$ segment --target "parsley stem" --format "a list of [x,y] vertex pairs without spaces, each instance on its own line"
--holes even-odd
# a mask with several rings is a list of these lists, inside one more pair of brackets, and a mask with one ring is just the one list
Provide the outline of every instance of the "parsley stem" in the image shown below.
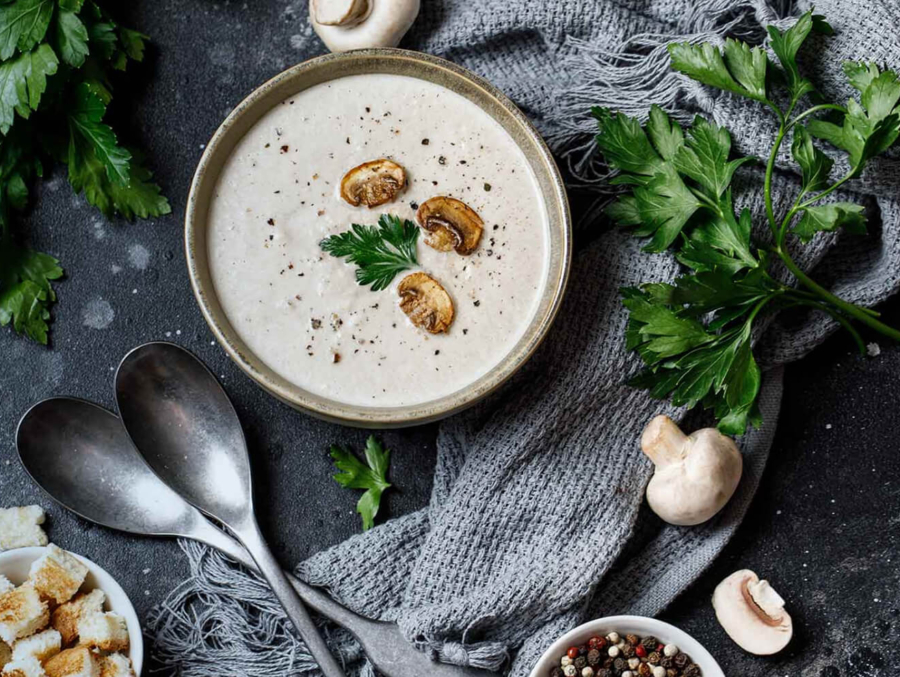
[[816,301],[802,300],[796,300],[793,304],[806,306],[816,309],[829,315],[851,334],[856,344],[861,355],[867,355],[867,349],[864,341],[861,335],[846,317],[835,309],[831,308],[824,304]]
[[834,104],[822,104],[811,107],[797,116],[788,124],[788,128],[792,127],[808,116],[823,110],[834,110],[846,113],[846,108],[842,106]]
[[784,138],[786,130],[784,123],[779,126],[779,130],[769,157],[766,168],[764,186],[764,192],[766,211],[770,227],[777,240],[778,234],[778,227],[774,212],[772,194],[772,181],[775,163],[779,150]]
[[831,186],[816,195],[808,200],[798,205],[795,211],[801,211],[812,205],[816,202],[838,189],[842,185],[852,178],[853,174],[853,169],[851,172],[847,174]]
[[835,295],[817,283],[802,271],[782,247],[776,247],[775,252],[798,281],[823,299],[850,316],[882,334],[900,342],[900,331],[893,328],[881,322],[863,309],[856,305],[846,301]]

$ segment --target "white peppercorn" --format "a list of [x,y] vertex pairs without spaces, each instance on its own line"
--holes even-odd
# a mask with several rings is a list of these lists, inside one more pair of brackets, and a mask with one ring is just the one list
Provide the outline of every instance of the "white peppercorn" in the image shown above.
[[635,657],[628,659],[628,665],[630,669],[634,670],[638,668],[640,664],[640,659],[636,657]]
[[561,659],[561,666],[564,668],[568,666],[572,665],[573,661],[568,655],[564,655]]
[[676,645],[672,644],[668,644],[664,646],[664,652],[665,656],[671,657],[676,655],[681,651]]
[[582,677],[594,677],[594,671],[592,667],[588,666],[582,670]]
[[652,669],[652,673],[653,677],[667,677],[667,673],[666,669],[660,666],[654,666]]
[[567,665],[563,670],[563,674],[567,677],[576,677],[577,673],[577,669],[572,665]]
[[608,649],[608,653],[609,657],[613,658],[617,658],[620,654],[620,649],[616,646],[612,646]]
[[620,640],[620,638],[619,634],[615,632],[612,632],[606,636],[607,640],[612,644],[618,644]]

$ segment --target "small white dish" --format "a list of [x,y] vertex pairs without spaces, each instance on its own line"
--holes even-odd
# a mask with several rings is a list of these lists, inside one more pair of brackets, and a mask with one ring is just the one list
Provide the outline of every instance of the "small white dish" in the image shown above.
[[698,642],[685,632],[667,623],[652,618],[637,616],[623,615],[602,618],[590,621],[575,628],[556,640],[544,653],[531,673],[529,677],[547,677],[552,668],[559,665],[560,659],[569,647],[585,644],[589,638],[596,635],[605,636],[613,631],[623,636],[627,634],[656,637],[664,644],[675,644],[682,651],[688,654],[701,669],[703,677],[725,677],[724,673],[709,652]]
[[[88,591],[99,588],[106,594],[106,610],[114,611],[125,618],[130,640],[129,657],[136,675],[140,675],[144,656],[143,637],[138,617],[128,596],[114,578],[97,564],[82,556],[71,553],[88,567],[89,571],[84,585],[82,589]],[[0,573],[16,585],[20,585],[27,580],[32,563],[45,554],[47,547],[29,547],[0,552]]]

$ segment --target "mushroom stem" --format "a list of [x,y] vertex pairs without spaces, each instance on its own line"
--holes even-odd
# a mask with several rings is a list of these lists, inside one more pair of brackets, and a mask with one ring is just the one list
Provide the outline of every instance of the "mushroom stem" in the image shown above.
[[666,415],[658,415],[652,419],[643,432],[641,439],[641,446],[643,451],[653,462],[658,467],[680,462],[684,457],[684,449],[688,440],[688,436],[684,434],[676,423]]

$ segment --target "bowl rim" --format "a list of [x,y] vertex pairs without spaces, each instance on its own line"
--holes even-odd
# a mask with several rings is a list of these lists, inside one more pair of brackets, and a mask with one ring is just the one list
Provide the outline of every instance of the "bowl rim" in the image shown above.
[[[95,562],[80,554],[65,550],[88,567],[89,573],[96,581],[96,588],[100,588],[106,595],[108,608],[123,616],[128,630],[130,647],[128,654],[136,675],[140,676],[143,667],[144,655],[143,635],[139,618],[128,595],[112,575]],[[26,560],[29,566],[47,552],[49,546],[32,546],[0,552],[0,574],[4,574],[6,565],[14,560]]]
[[612,631],[621,632],[647,633],[674,644],[689,654],[702,671],[703,677],[725,677],[724,672],[710,653],[701,643],[684,631],[668,623],[649,617],[630,615],[618,615],[595,619],[582,624],[564,634],[551,644],[538,660],[528,677],[545,677],[568,647],[581,643],[594,634],[605,635]]
[[[375,428],[405,427],[439,420],[471,406],[498,389],[527,362],[545,338],[559,310],[568,280],[572,254],[572,225],[566,188],[552,154],[536,128],[508,97],[484,79],[455,64],[431,55],[394,48],[378,48],[323,55],[291,67],[264,83],[238,104],[220,125],[205,148],[192,180],[185,211],[185,252],[192,291],[204,317],[217,340],[240,369],[271,395],[295,408],[322,419],[358,427]],[[476,381],[453,393],[425,403],[396,407],[373,407],[350,405],[312,394],[277,374],[248,348],[231,325],[219,304],[209,272],[205,234],[206,214],[222,166],[245,131],[239,129],[249,117],[252,125],[274,105],[276,97],[292,95],[284,91],[295,85],[294,94],[321,82],[364,72],[388,72],[423,77],[460,93],[464,90],[481,101],[467,97],[498,121],[514,138],[535,172],[550,225],[550,240],[545,287],[536,312],[524,334],[501,361]],[[364,70],[382,67],[390,70]]]

